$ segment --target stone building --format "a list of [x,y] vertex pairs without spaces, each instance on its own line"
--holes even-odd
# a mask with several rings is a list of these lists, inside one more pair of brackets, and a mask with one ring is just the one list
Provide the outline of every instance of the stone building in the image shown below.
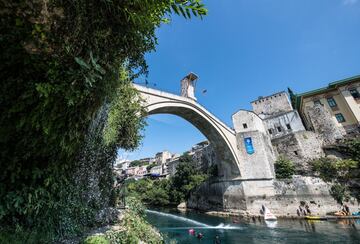
[[300,131],[304,131],[305,129],[301,119],[296,109],[295,111],[292,106],[288,96],[286,92],[283,91],[266,97],[261,97],[257,100],[251,102],[254,112],[262,119],[266,129],[271,138],[271,139],[276,138],[295,132]]
[[256,100],[251,102],[252,108],[253,108],[253,112],[257,114],[259,117],[263,119],[267,117],[276,115],[285,112],[292,111],[293,109],[291,105],[291,103],[288,96],[286,92],[282,91],[266,97],[261,96]]
[[180,164],[179,156],[172,158],[167,164],[168,167],[167,168],[168,171],[167,172],[169,177],[173,176],[175,175],[177,166]]
[[263,120],[254,112],[245,110],[240,110],[232,115],[232,119],[236,135],[237,144],[237,148],[240,152],[241,157],[240,159],[243,164],[243,168],[242,173],[250,178],[260,178],[267,179],[274,178],[275,174],[273,165],[275,160],[275,154]]
[[216,157],[215,153],[212,147],[208,141],[203,141],[193,146],[189,152],[189,155],[192,156],[193,162],[195,163],[194,167],[204,173],[208,170],[209,167],[215,163]]
[[[322,144],[317,135],[311,131],[307,131],[297,110],[293,108],[287,92],[282,91],[266,97],[262,97],[252,102],[253,111],[249,111],[241,110],[233,115],[233,122],[236,133],[242,132],[243,133],[247,132],[246,136],[251,137],[253,141],[257,141],[258,147],[263,148],[262,154],[257,154],[258,157],[265,158],[271,162],[273,162],[281,155],[293,161],[296,167],[298,174],[308,170],[307,161],[317,158],[323,155]],[[260,141],[262,145],[259,144]]]
[[161,168],[161,175],[165,175],[168,174],[167,163],[172,157],[173,155],[172,156],[171,152],[164,150],[166,151],[160,152],[158,152],[155,156],[155,158],[154,163],[160,166]]
[[147,172],[146,166],[138,166],[134,167],[130,167],[125,170],[126,175],[131,176],[136,176],[141,177],[148,173]]
[[157,165],[151,168],[149,173],[153,175],[160,175],[158,176],[162,175],[163,171],[162,169],[162,165]]
[[131,162],[130,160],[125,160],[118,158],[117,158],[115,163],[114,168],[119,171],[123,171],[126,170],[129,166]]
[[155,163],[158,164],[165,164],[167,160],[171,158],[172,156],[171,152],[164,150],[166,151],[156,153],[155,158]]
[[[212,147],[208,141],[205,141],[198,143],[191,148],[187,153],[191,156],[194,163],[194,167],[198,170],[204,173],[206,173],[208,169],[211,165],[215,164],[215,153]],[[173,176],[176,172],[176,170],[177,166],[181,163],[180,160],[180,155],[176,154],[174,154],[172,158],[168,160],[167,165],[167,173],[169,176]]]
[[[346,135],[355,133],[359,133],[360,117],[360,76],[356,76],[330,83],[326,87],[310,91],[296,95],[296,107],[303,118],[306,128],[315,132],[323,136],[326,141],[330,143],[341,137],[339,134]],[[330,138],[333,134],[334,138]]]

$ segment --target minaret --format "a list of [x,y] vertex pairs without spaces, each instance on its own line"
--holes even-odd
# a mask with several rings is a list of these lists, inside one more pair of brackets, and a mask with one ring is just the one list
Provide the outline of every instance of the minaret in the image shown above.
[[181,80],[181,96],[186,97],[192,99],[196,101],[195,93],[195,89],[196,81],[198,78],[199,77],[195,74],[191,72]]

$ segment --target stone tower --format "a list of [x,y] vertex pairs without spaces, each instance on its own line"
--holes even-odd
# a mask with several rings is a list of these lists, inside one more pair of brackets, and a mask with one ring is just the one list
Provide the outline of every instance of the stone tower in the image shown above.
[[199,77],[195,74],[191,72],[181,80],[181,96],[193,99],[194,100],[196,100],[195,93],[195,89],[196,81],[198,78]]

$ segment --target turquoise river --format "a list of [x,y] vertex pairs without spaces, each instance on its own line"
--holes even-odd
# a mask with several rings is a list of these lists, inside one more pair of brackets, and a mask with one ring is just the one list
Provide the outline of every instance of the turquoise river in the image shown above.
[[[285,220],[279,220],[275,222],[265,222],[264,220],[256,218],[246,221],[231,217],[228,218],[211,216],[191,211],[184,213],[174,210],[147,210],[147,220],[159,230],[166,237],[166,243],[214,243],[217,235],[219,240],[217,243],[225,244],[226,243],[265,243],[269,244],[274,243],[328,243],[356,243],[360,244],[360,219],[354,220],[328,221]],[[189,234],[189,229],[194,229],[196,234],[202,233],[204,237],[200,240],[195,236]]]

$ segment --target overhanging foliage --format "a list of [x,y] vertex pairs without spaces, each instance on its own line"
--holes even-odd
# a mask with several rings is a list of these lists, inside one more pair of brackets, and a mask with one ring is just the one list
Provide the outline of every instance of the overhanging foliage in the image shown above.
[[[147,66],[144,57],[144,53],[155,50],[156,42],[155,29],[168,20],[172,12],[181,14],[185,17],[206,15],[206,11],[200,1],[150,0],[50,0],[1,1],[0,44],[1,48],[0,63],[0,78],[2,82],[0,98],[0,182],[0,221],[2,227],[40,228],[44,232],[55,232],[59,237],[77,233],[82,227],[93,223],[94,212],[102,206],[94,202],[85,201],[83,192],[88,189],[74,183],[75,173],[82,169],[81,180],[92,174],[85,170],[101,170],[111,165],[110,156],[98,155],[113,152],[112,148],[117,146],[129,149],[138,146],[139,132],[143,124],[138,115],[141,111],[132,103],[137,96],[129,87],[129,81],[138,75],[147,73]],[[102,125],[95,131],[96,135],[89,136],[89,127],[105,103],[111,104],[107,130],[103,135]],[[90,148],[96,148],[98,161],[90,161],[95,164],[87,169],[79,156],[85,146],[87,138],[92,138]],[[110,197],[109,190],[102,191],[111,181],[106,173],[99,176],[99,192],[106,198]],[[129,109],[121,112],[116,110],[128,106]],[[128,78],[124,79],[122,70],[125,70]],[[125,117],[120,123],[114,120]]]

